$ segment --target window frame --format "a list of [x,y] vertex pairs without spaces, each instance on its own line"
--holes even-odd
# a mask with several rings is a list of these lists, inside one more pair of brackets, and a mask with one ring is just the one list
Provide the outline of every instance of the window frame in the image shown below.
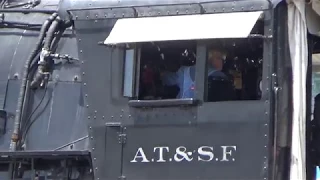
[[[241,100],[227,101],[230,102],[237,102],[269,100],[270,92],[269,88],[271,84],[271,73],[270,64],[272,60],[272,39],[268,38],[272,36],[272,25],[269,23],[271,19],[271,15],[270,11],[264,11],[263,14],[264,28],[263,51],[262,77],[261,82],[262,80],[261,98],[257,100]],[[191,99],[194,103],[194,105],[200,103],[220,103],[218,102],[206,102],[207,92],[207,78],[205,78],[207,73],[207,69],[206,65],[207,59],[207,46],[211,40],[205,39],[207,40],[196,40],[196,60],[197,62],[195,66],[196,67],[195,78],[195,98]],[[140,102],[132,102],[128,104],[136,104],[133,106],[138,106],[137,103],[142,103],[149,104],[150,100],[143,100],[139,100],[139,92],[140,79],[141,47],[141,43],[134,43],[134,51],[135,73],[134,83],[133,84],[134,88],[133,97],[129,98],[129,100],[138,100]],[[165,100],[167,102],[173,101],[185,102],[187,103],[182,103],[182,105],[186,104],[190,106],[190,98],[185,98],[183,99],[175,99]],[[163,100],[152,100],[152,102],[158,102],[163,105],[165,104]],[[178,105],[179,103],[174,103]],[[169,105],[164,106],[169,106]]]
[[[194,100],[200,102],[207,103],[206,99],[207,95],[207,80],[206,76],[207,72],[207,58],[208,42],[202,40],[198,40],[196,48],[196,59],[197,63],[195,65],[196,70],[195,73],[195,96]],[[134,92],[134,99],[138,99],[139,97],[140,74],[141,50],[141,46],[135,46],[135,61],[136,62],[135,69],[135,73]],[[265,47],[270,45],[264,42],[269,40],[265,39],[263,43],[263,49],[262,80],[262,84],[267,84],[270,78],[267,76],[269,75],[268,70],[270,58],[265,57],[270,53],[269,48]],[[261,99],[254,101],[265,100],[267,97],[264,95],[269,92],[268,88],[262,88],[262,94]],[[175,100],[180,102],[184,100],[187,102],[190,102],[190,98],[184,98],[180,99],[171,99],[170,102]],[[232,101],[227,101],[230,102],[247,101],[251,101],[253,100],[236,100]],[[162,102],[165,100],[151,100],[154,102]],[[148,100],[138,100],[140,101],[145,101],[146,105],[147,103],[152,101]],[[132,103],[135,104],[137,103]]]
[[[262,76],[261,81],[262,85],[261,92],[261,98],[257,100],[239,100],[227,101],[230,102],[259,101],[264,100],[268,100],[270,91],[269,87],[271,83],[271,77],[270,79],[271,73],[270,64],[272,60],[272,39],[266,38],[264,37],[269,37],[272,35],[270,29],[272,29],[270,24],[265,22],[270,21],[271,16],[269,11],[264,11],[264,19],[263,17],[264,25],[264,30],[263,49]],[[220,103],[218,102],[211,102],[207,101],[207,93],[208,87],[206,75],[207,73],[207,66],[208,46],[211,42],[207,40],[202,41],[197,41],[197,53],[195,77],[195,87],[196,91],[195,94],[195,98],[201,102],[206,103]]]

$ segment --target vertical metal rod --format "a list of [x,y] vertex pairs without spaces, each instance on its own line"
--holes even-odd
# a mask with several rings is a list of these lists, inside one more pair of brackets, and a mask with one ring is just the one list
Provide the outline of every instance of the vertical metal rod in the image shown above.
[[197,49],[196,54],[197,58],[195,68],[196,69],[195,74],[195,98],[198,100],[202,101],[206,100],[207,84],[207,72],[206,68],[207,62],[206,64],[207,54],[207,48],[205,43],[197,43]]

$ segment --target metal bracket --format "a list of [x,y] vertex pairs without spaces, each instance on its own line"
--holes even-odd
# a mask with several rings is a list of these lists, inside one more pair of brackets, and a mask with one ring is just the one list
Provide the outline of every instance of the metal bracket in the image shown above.
[[119,129],[118,136],[118,140],[119,144],[123,144],[126,143],[127,135],[126,137],[125,130],[126,128],[122,126],[120,122],[109,122],[105,124],[106,126],[111,128],[115,128]]
[[276,73],[273,73],[272,76],[272,82],[273,84],[272,85],[274,93],[276,98],[278,97],[278,94],[281,89],[281,87],[279,87],[278,78]]
[[260,39],[258,38],[263,39],[271,39],[274,37],[272,35],[266,36],[267,35],[255,34],[251,34],[247,37],[249,38],[253,39],[251,38],[255,38]]
[[126,142],[127,137],[125,133],[121,132],[123,133],[119,133],[118,136],[119,144],[125,144]]
[[276,87],[278,86],[277,75],[278,74],[274,73],[273,72],[272,77],[273,86]]
[[127,43],[123,44],[124,43],[116,44],[104,44],[104,43],[103,41],[99,41],[98,44],[99,46],[103,46],[109,48],[116,48],[125,49],[129,49],[132,45]]
[[119,127],[120,128],[121,127],[121,123],[119,122],[108,122],[104,124],[108,127]]

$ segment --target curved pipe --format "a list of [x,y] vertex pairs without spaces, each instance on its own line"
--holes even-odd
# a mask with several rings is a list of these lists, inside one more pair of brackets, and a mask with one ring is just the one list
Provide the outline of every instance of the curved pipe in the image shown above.
[[0,13],[27,13],[25,14],[30,13],[40,13],[49,14],[53,14],[57,13],[56,10],[52,10],[38,9],[0,9]]
[[8,5],[4,5],[4,8],[15,8],[28,5],[30,4],[28,2],[24,2],[22,3],[12,4]]
[[47,34],[43,48],[44,49],[50,51],[50,47],[54,38],[54,33],[56,32],[61,21],[60,17],[58,16],[53,22],[50,27],[47,33]]
[[21,22],[9,21],[5,21],[5,20],[0,23],[10,25],[23,26],[32,27],[37,26],[35,27],[40,27],[43,25],[39,24],[33,24]]
[[55,32],[58,31],[59,26],[61,21],[61,20],[58,15],[52,23],[47,33],[42,51],[40,57],[40,59],[38,63],[39,64],[37,72],[33,80],[30,85],[31,88],[34,89],[38,88],[38,87],[43,79],[43,73],[45,70],[48,63],[46,57],[51,54],[51,49],[50,49],[52,42],[54,38]]
[[53,13],[44,23],[40,31],[38,42],[35,48],[31,53],[26,61],[25,67],[22,80],[22,83],[20,87],[20,92],[19,94],[17,106],[16,113],[14,121],[13,133],[11,138],[10,149],[12,151],[16,151],[17,147],[17,143],[19,138],[19,132],[23,108],[23,105],[26,93],[28,74],[30,65],[32,61],[35,57],[37,53],[40,49],[44,38],[48,29],[52,22],[58,15],[57,13]]

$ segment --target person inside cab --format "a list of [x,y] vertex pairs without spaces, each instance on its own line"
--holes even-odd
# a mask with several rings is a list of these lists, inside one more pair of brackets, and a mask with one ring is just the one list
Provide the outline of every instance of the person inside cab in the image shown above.
[[[179,68],[177,72],[173,73],[163,73],[162,75],[162,79],[163,85],[168,86],[174,86],[174,85],[178,86],[180,90],[177,96],[177,98],[194,98],[195,82],[195,65],[191,66],[183,66]],[[228,79],[227,75],[221,71],[223,67],[225,58],[225,54],[220,50],[213,48],[209,50],[208,57],[208,63],[207,67],[208,77],[215,77],[219,78]]]

